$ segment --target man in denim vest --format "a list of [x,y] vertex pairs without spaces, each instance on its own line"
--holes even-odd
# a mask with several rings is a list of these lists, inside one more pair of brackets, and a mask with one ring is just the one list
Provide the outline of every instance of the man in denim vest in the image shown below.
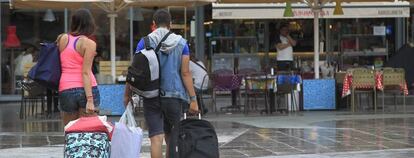
[[[162,145],[164,137],[167,144],[167,152],[166,156],[168,157],[168,153],[169,135],[174,124],[180,121],[180,118],[182,114],[182,108],[187,109],[190,113],[194,114],[198,113],[198,108],[196,95],[193,86],[192,75],[189,69],[190,52],[186,41],[182,36],[171,33],[168,37],[162,44],[160,51],[158,53],[160,62],[161,80],[160,89],[162,93],[160,102],[158,98],[148,99],[144,99],[143,103],[144,109],[144,116],[149,129],[149,135],[151,142],[151,158],[162,158]],[[149,34],[150,43],[154,49],[165,35],[170,32],[171,20],[171,15],[166,9],[160,9],[155,12],[153,16],[153,24],[158,28]],[[130,89],[127,83],[125,93],[124,103],[126,106],[130,98]],[[143,39],[141,39],[137,46],[136,53],[145,48]],[[187,107],[190,102],[190,108]]]

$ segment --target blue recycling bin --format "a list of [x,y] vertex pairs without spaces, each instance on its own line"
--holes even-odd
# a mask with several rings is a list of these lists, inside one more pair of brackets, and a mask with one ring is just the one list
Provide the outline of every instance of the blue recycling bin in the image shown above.
[[332,110],[336,109],[336,99],[335,80],[333,79],[315,79],[313,80],[303,80],[303,106],[304,110]]
[[98,87],[100,95],[100,107],[99,107],[101,116],[102,115],[121,115],[124,113],[125,109],[124,104],[123,106],[123,101],[125,86],[124,84],[100,84],[102,85],[98,85]]

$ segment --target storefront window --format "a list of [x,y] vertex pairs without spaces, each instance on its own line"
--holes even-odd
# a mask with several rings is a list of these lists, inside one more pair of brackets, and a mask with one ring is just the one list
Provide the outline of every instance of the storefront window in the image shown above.
[[[100,56],[102,60],[110,60],[110,25],[108,15],[109,14],[102,10],[91,10],[96,22],[97,28],[95,35],[96,40],[97,44],[97,50],[98,56]],[[120,12],[118,12],[116,20],[115,30],[116,48],[116,60],[129,60],[130,56],[129,54],[130,50],[129,51],[130,46],[129,25],[129,20],[127,17],[128,11],[129,10],[125,9]]]
[[[172,16],[172,24],[171,31],[182,36],[188,40],[188,43],[191,43],[190,32],[190,25],[192,18],[194,15],[194,8],[175,7],[171,7],[169,8],[165,8],[169,10]],[[133,40],[134,44],[133,48],[135,51],[136,45],[141,38],[147,35],[152,31],[151,28],[153,21],[152,22],[153,15],[157,8],[134,8],[134,16],[137,16],[141,18],[133,18],[135,19],[133,23]],[[129,22],[128,25],[129,27]]]
[[[1,39],[3,43],[1,54],[1,94],[16,94],[20,93],[19,87],[17,83],[23,79],[23,76],[26,76],[28,69],[24,67],[37,61],[39,43],[45,41],[54,41],[58,35],[64,31],[64,15],[63,11],[52,10],[46,11],[48,10],[9,10],[9,3],[1,3],[2,11],[2,25],[1,27],[2,35]],[[12,26],[16,26],[16,34],[21,43],[19,47],[8,48],[4,47],[4,43],[9,35],[8,29]]]
[[[374,61],[380,61],[384,63],[388,60],[389,56],[393,54],[395,49],[395,19],[391,18],[386,19],[332,19],[327,22],[328,33],[326,43],[328,52],[338,52],[336,60],[338,63],[340,69],[345,70],[352,67],[359,66],[369,66],[374,65]],[[374,28],[383,31],[374,32]]]
[[413,43],[414,43],[414,12],[411,8],[410,12],[410,16],[411,15],[409,19],[408,20],[408,28],[407,32],[408,42]]
[[212,35],[213,53],[256,53],[260,51],[264,51],[264,24],[258,21],[250,20],[217,20],[213,22],[211,31]]

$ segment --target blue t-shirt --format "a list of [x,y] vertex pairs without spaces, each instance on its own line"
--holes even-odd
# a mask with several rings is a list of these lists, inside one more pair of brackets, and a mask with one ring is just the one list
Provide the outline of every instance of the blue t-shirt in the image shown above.
[[[137,45],[136,51],[134,52],[139,52],[141,50],[145,48],[145,43],[143,38],[142,38]],[[182,54],[183,55],[190,55],[189,47],[188,44],[185,44]]]

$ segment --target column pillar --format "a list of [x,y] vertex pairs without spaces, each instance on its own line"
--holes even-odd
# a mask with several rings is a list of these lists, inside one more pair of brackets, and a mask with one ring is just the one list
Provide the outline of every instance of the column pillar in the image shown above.
[[395,51],[398,51],[406,42],[406,20],[403,18],[396,18],[395,23]]
[[[205,39],[204,18],[204,7],[202,6],[198,6],[197,8],[196,6],[195,14],[196,32],[195,40],[196,56],[199,60],[204,61],[205,53]],[[193,53],[195,52],[190,52]]]

